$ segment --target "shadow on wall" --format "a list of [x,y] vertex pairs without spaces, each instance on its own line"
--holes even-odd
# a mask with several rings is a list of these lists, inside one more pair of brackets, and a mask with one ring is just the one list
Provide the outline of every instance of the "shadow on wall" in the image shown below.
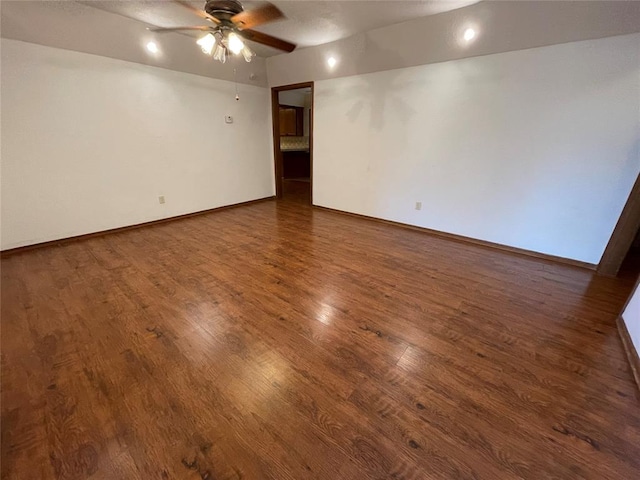
[[[358,99],[347,112],[347,118],[352,123],[356,123],[361,115],[368,110],[369,116],[369,127],[379,131],[385,126],[385,121],[406,123],[416,112],[402,96],[402,85],[395,82],[403,75],[403,70],[396,70],[397,75],[380,77],[376,75],[376,87],[366,80],[371,79],[371,75],[360,75],[361,82],[351,87],[346,93],[346,97]],[[367,56],[371,55],[376,58],[400,57],[397,51],[383,49],[371,42],[365,36],[361,48],[367,51]],[[387,108],[388,104],[393,104],[392,115],[388,115]],[[356,64],[356,72],[362,69]]]

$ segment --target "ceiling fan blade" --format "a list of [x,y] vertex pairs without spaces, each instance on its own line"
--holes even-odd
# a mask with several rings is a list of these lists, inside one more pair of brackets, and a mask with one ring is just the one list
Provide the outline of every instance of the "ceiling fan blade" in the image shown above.
[[254,9],[241,12],[231,17],[231,21],[240,29],[248,29],[266,23],[285,18],[284,14],[275,6],[269,3]]
[[174,2],[179,4],[190,10],[193,13],[204,19],[209,20],[216,24],[220,24],[220,20],[204,11],[204,10],[199,9],[191,4],[187,1],[181,0],[173,0]]
[[149,31],[163,33],[167,32],[182,31],[211,31],[215,29],[215,27],[207,26],[188,26],[184,27],[177,27],[161,28],[162,27],[155,28],[148,28]]
[[288,52],[293,51],[296,47],[296,45],[286,41],[257,31],[245,29],[246,30],[240,30],[239,34],[246,39],[255,42]]

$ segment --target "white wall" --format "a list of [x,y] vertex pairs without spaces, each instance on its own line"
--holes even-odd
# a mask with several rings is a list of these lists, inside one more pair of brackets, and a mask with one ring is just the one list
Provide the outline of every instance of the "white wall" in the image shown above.
[[281,91],[278,94],[279,103],[283,105],[295,106],[304,107],[305,105],[306,96],[305,91],[311,89],[298,89],[294,90]]
[[[2,39],[2,133],[1,181],[2,191],[2,249],[6,249],[174,216],[273,195],[273,167],[271,157],[269,117],[269,94],[267,88],[239,85],[241,100],[236,103],[234,83],[91,55]],[[223,119],[226,114],[233,115],[234,123],[228,126]],[[166,196],[166,205],[158,204],[158,195]]]
[[[318,205],[424,227],[594,264],[599,260],[640,169],[640,34],[632,34],[487,56],[316,82],[315,97],[313,203]],[[414,210],[415,201],[422,201],[422,211]]]
[[637,283],[631,298],[622,314],[623,321],[624,321],[636,351],[640,354],[640,288]]

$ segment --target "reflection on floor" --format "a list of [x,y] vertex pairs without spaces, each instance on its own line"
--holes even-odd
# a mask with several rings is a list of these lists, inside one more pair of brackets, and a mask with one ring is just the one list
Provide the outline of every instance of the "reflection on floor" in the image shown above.
[[[636,279],[599,277],[592,271],[451,240],[286,201],[268,201],[16,254],[1,260],[2,442],[0,478],[9,479],[370,479],[640,479],[640,399],[614,323]],[[302,190],[302,182],[287,182],[287,187]]]
[[285,179],[283,182],[283,200],[310,205],[311,204],[310,191],[310,180],[307,178],[294,178],[292,179]]

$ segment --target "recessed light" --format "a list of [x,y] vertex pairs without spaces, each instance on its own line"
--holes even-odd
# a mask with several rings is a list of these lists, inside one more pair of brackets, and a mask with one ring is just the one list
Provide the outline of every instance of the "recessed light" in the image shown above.
[[151,53],[155,54],[159,52],[159,49],[156,43],[152,41],[151,41],[146,44],[146,49]]
[[467,28],[464,32],[463,36],[464,40],[468,42],[472,40],[476,37],[476,31],[472,28]]
[[336,63],[337,65],[337,60],[333,57],[329,57],[327,61],[328,66],[331,68],[335,67]]

